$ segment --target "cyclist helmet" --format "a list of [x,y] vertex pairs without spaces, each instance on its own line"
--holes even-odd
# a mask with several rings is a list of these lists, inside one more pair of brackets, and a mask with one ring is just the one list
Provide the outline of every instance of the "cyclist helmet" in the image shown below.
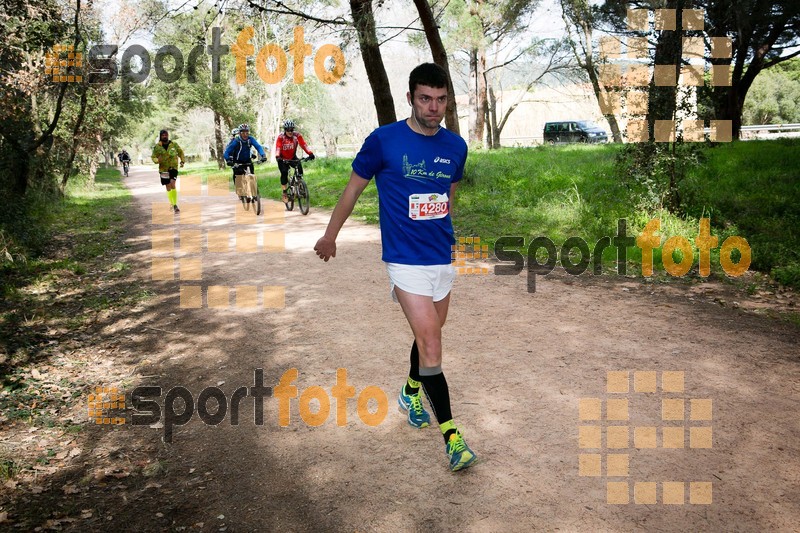
[[231,130],[231,135],[234,136],[238,135],[240,130],[238,129],[240,128],[235,128]]
[[248,124],[244,123],[238,127],[238,128],[240,132],[243,131],[248,131],[248,133],[250,129]]
[[283,125],[283,129],[286,130],[294,130],[295,128],[295,124],[293,120],[288,119],[284,121]]

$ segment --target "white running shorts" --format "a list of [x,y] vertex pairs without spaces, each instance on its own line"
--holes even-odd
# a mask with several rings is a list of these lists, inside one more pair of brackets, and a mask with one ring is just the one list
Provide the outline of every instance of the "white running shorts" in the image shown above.
[[390,293],[394,302],[398,302],[394,290],[395,286],[409,293],[426,296],[431,296],[434,302],[444,299],[451,291],[456,275],[455,267],[451,264],[441,265],[409,265],[394,263],[386,263],[386,267],[390,280]]

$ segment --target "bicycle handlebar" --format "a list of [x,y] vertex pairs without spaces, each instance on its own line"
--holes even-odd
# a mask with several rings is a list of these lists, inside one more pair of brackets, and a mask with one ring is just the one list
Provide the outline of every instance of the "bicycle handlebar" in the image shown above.
[[299,163],[305,162],[313,160],[312,158],[308,157],[303,157],[305,158],[286,160],[288,159],[280,159],[278,160],[283,161],[291,166],[295,166]]
[[232,165],[229,165],[233,168],[240,168],[254,163],[256,164],[260,164],[264,162],[259,159],[255,159],[248,163],[244,163],[236,162]]

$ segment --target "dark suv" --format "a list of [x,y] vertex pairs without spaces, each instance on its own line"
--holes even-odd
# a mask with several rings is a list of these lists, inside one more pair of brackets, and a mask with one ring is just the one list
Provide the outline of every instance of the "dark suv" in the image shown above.
[[587,121],[563,121],[559,122],[546,122],[544,129],[544,142],[554,146],[557,143],[603,143],[608,142],[608,137],[606,132],[594,123]]

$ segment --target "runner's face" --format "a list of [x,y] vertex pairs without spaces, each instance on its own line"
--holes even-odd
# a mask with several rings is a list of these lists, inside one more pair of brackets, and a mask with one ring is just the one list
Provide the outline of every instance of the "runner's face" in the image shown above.
[[161,143],[162,142],[166,142],[168,139],[168,133],[162,133],[160,136]]
[[443,119],[447,105],[448,96],[446,87],[439,88],[435,88],[423,85],[417,85],[414,92],[413,98],[409,97],[416,119],[422,127],[432,129],[437,128]]

